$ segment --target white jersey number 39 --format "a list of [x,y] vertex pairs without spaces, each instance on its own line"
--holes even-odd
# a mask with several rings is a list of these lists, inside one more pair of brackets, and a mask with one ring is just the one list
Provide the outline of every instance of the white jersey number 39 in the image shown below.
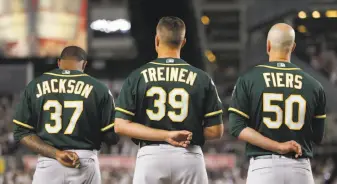
[[[154,86],[149,89],[146,93],[147,98],[148,97],[153,97],[154,95],[158,95],[158,98],[154,100],[154,107],[158,109],[157,110],[156,112],[153,110],[147,109],[146,112],[150,120],[159,121],[163,119],[166,114],[166,108],[167,98],[168,100],[168,104],[172,106],[175,109],[180,110],[179,114],[175,111],[168,111],[167,114],[170,119],[174,122],[183,122],[186,118],[188,114],[189,95],[185,89],[181,88],[175,88],[170,91],[167,96],[167,93],[163,88]],[[179,97],[179,100],[177,100],[177,97]]]

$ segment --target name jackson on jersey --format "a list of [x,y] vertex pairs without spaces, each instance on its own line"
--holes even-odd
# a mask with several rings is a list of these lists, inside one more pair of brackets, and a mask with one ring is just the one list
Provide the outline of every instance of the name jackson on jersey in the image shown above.
[[93,88],[93,86],[89,84],[87,84],[82,81],[78,81],[71,79],[50,79],[52,80],[44,81],[41,83],[37,83],[36,88],[37,86],[37,92],[36,97],[39,98],[44,95],[46,94],[53,93],[64,93],[75,94],[83,96],[84,98],[88,98]]

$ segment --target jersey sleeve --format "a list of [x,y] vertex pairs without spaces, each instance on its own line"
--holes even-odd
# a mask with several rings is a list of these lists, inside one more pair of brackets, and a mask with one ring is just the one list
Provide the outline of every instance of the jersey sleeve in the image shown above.
[[113,96],[110,90],[107,90],[102,99],[101,106],[101,117],[102,123],[101,130],[102,132],[106,132],[112,130],[113,130],[114,122],[115,107],[114,100]]
[[116,112],[115,117],[132,121],[134,116],[135,116],[136,107],[135,96],[134,90],[133,89],[132,80],[129,76],[124,83],[118,98],[116,104],[116,109],[115,107]]
[[321,87],[319,91],[318,98],[317,106],[316,107],[315,111],[314,118],[319,119],[325,119],[326,117],[326,98],[325,93],[322,87]]
[[222,118],[223,111],[222,108],[222,103],[217,91],[216,87],[212,79],[210,79],[210,80],[206,94],[206,100],[205,104],[206,104],[205,108],[204,121],[204,127],[208,127],[216,125],[221,124],[223,123]]
[[232,95],[232,97],[230,106],[228,110],[231,113],[235,113],[247,119],[249,119],[249,100],[248,96],[247,87],[245,86],[245,82],[243,79],[239,78],[234,88]]
[[30,97],[28,86],[22,94],[19,103],[16,108],[16,112],[14,114],[13,121],[14,125],[15,123],[13,133],[15,141],[19,142],[22,138],[31,134],[35,134],[35,123],[36,123],[33,119],[33,112],[31,101],[31,95]]
[[33,111],[31,102],[32,104],[31,98],[28,87],[27,87],[21,96],[21,98],[19,104],[17,105],[15,113],[13,119],[13,123],[15,123],[17,125],[27,129],[34,130],[36,122],[31,121],[32,117],[32,111]]
[[317,105],[315,111],[314,118],[312,122],[312,125],[313,135],[312,139],[314,143],[319,144],[322,142],[324,135],[325,130],[325,126],[326,122],[325,123],[326,113],[326,98],[325,93],[322,87],[321,87],[318,94]]

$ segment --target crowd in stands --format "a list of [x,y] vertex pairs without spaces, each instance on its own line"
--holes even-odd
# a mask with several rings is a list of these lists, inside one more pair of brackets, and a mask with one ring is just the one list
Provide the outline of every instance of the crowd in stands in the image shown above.
[[335,48],[332,47],[328,45],[326,39],[324,36],[320,36],[322,37],[315,38],[311,40],[307,40],[313,43],[309,45],[306,50],[306,54],[308,55],[310,62],[311,66],[318,71],[322,72],[332,83],[337,84],[337,56]]

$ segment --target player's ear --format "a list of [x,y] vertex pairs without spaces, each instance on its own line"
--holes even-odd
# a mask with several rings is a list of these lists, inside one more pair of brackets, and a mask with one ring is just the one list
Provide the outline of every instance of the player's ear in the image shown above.
[[82,66],[82,70],[83,72],[87,64],[87,61],[84,61]]
[[296,47],[296,43],[294,42],[292,49],[292,53],[294,51]]
[[181,48],[183,48],[186,43],[186,38],[184,38],[183,42],[182,40]]
[[158,54],[159,41],[159,38],[157,34],[156,33],[155,40],[155,49]]
[[159,36],[157,34],[155,37],[155,46],[158,47],[159,45],[160,39],[159,41]]
[[271,44],[269,40],[267,40],[267,45],[266,49],[268,50],[266,50],[269,55],[271,48]]
[[59,69],[60,67],[60,62],[61,62],[59,58],[57,61],[57,62]]

